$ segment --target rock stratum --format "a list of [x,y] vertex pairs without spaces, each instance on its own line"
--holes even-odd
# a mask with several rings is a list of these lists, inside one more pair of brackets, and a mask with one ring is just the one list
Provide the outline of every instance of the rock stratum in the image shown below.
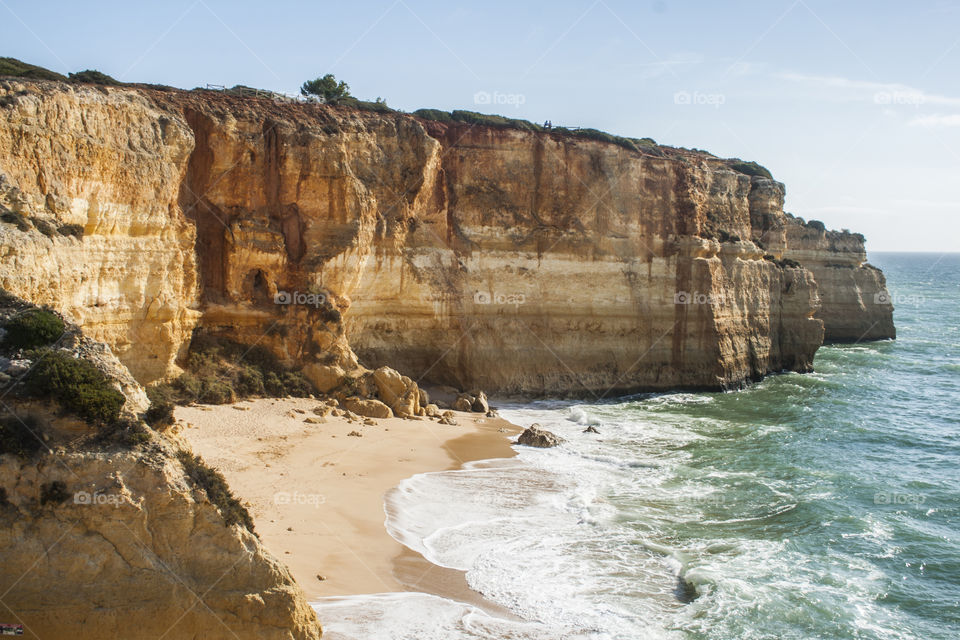
[[0,286],[33,302],[51,305],[77,321],[94,338],[106,343],[142,384],[171,377],[196,330],[263,345],[322,384],[350,379],[361,367],[391,366],[416,379],[501,393],[601,395],[639,390],[730,388],[781,370],[808,371],[822,341],[893,338],[892,311],[881,272],[866,264],[863,236],[821,229],[783,212],[783,184],[708,153],[651,145],[633,149],[569,134],[421,119],[410,115],[193,91],[0,80],[0,202],[27,222],[1,224]]

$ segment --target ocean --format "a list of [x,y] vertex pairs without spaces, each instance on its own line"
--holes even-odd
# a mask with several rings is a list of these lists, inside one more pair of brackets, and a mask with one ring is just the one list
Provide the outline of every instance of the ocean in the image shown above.
[[536,422],[568,440],[562,447],[542,450],[520,447],[516,459],[472,463],[460,470],[413,476],[387,496],[388,532],[438,565],[464,570],[471,587],[516,616],[496,615],[436,596],[414,593],[331,598],[316,605],[329,638],[415,638],[754,639],[823,638],[956,640],[960,630],[960,254],[877,254],[870,261],[884,270],[895,306],[896,341],[825,346],[817,352],[813,374],[777,374],[738,392],[645,394],[603,402],[536,402],[500,406],[503,417],[524,427]]

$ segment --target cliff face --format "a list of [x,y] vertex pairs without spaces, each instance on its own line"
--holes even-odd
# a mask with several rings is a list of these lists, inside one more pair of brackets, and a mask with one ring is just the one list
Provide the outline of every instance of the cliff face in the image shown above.
[[[708,154],[651,146],[636,153],[608,143],[555,134],[419,120],[410,116],[202,93],[9,84],[0,130],[0,169],[29,203],[23,210],[81,222],[88,230],[82,241],[15,231],[17,252],[0,260],[4,287],[60,306],[92,328],[142,380],[152,380],[169,372],[192,327],[268,346],[292,363],[332,365],[349,374],[359,359],[367,366],[390,365],[416,378],[504,392],[601,394],[626,390],[733,386],[776,370],[809,370],[827,318],[840,330],[859,326],[864,310],[849,303],[847,282],[830,278],[825,289],[812,269],[772,259],[756,244],[758,223],[786,228],[782,184],[744,174]],[[88,278],[75,277],[58,291],[18,281],[21,264],[74,261]],[[113,211],[109,234],[99,220],[103,210]],[[825,315],[818,289],[836,302]],[[144,220],[135,233],[122,224],[129,217]],[[121,270],[118,254],[139,259]],[[832,254],[828,245],[819,254],[824,266]],[[80,204],[50,209],[59,199]],[[869,284],[858,270],[861,296]],[[102,157],[95,172],[81,168]],[[35,123],[51,120],[49,133]]]
[[[0,508],[0,562],[4,568],[0,583],[5,603],[30,638],[97,638],[265,638],[284,640],[320,638],[320,629],[313,611],[286,568],[266,551],[255,536],[238,526],[227,527],[215,507],[189,486],[177,461],[160,456],[152,460],[139,453],[62,453],[28,463],[8,455],[0,456],[0,485],[6,490],[6,501]],[[41,504],[43,487],[62,481],[68,494],[66,502]]]
[[[106,342],[139,381],[146,383],[168,374],[197,319],[194,230],[177,207],[178,192],[194,140],[190,129],[152,105],[148,100],[134,91],[110,91],[52,83],[30,84],[0,80],[0,175],[0,205],[54,228],[48,236],[34,228],[25,232],[10,224],[0,225],[0,287],[37,304],[49,304],[76,320],[90,337]],[[82,227],[82,239],[56,232],[56,228],[72,224]]]
[[866,254],[863,235],[858,234],[825,230],[803,224],[794,219],[788,219],[785,255],[801,263],[813,273],[821,292],[822,306],[818,315],[824,322],[825,340],[837,342],[858,342],[866,340],[893,339],[896,335],[893,319],[893,307],[882,271],[866,262]]

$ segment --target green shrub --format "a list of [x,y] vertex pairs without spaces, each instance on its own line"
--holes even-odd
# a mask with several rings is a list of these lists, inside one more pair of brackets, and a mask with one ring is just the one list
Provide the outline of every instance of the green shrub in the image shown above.
[[66,77],[60,74],[38,66],[25,63],[17,59],[9,57],[0,57],[0,76],[11,76],[34,79],[59,80],[67,80]]
[[451,122],[453,119],[450,113],[445,111],[434,109],[419,109],[413,112],[414,117],[415,116],[423,119],[444,122]]
[[102,444],[117,443],[127,448],[131,448],[148,443],[152,438],[152,434],[140,421],[132,420],[122,419],[105,426],[99,430],[96,440]]
[[339,103],[344,105],[367,111],[382,113],[395,113],[394,109],[390,108],[382,98],[377,98],[374,102],[360,100],[351,97],[340,100]]
[[13,349],[32,349],[50,345],[61,337],[66,327],[60,317],[50,311],[35,309],[17,316],[8,321],[3,327],[6,331],[4,346]]
[[149,425],[155,428],[160,428],[169,426],[174,423],[174,416],[173,412],[176,398],[176,393],[171,385],[167,383],[161,383],[145,390],[150,401],[150,405],[146,412],[142,416],[144,421]]
[[305,376],[300,372],[285,372],[282,377],[284,395],[296,397],[307,397],[316,391],[313,386]]
[[84,234],[84,229],[83,225],[77,224],[65,224],[60,226],[57,230],[61,235],[74,237],[78,239],[82,239]]
[[275,372],[271,371],[265,375],[264,382],[266,393],[274,397],[284,397],[284,384],[280,377]]
[[820,232],[825,232],[826,228],[824,223],[818,220],[811,220],[807,222],[806,221],[805,226],[809,228],[812,228]]
[[40,451],[48,450],[43,440],[43,431],[40,423],[36,418],[29,416],[22,418],[12,415],[0,421],[0,454],[12,454],[22,458],[30,458]]
[[747,162],[738,159],[734,159],[730,164],[730,168],[737,172],[752,176],[761,177],[772,179],[772,175],[769,170],[753,161]]
[[250,514],[238,499],[234,497],[223,475],[218,471],[206,465],[202,458],[187,451],[179,451],[177,456],[186,474],[195,486],[204,490],[210,502],[217,506],[227,527],[238,523],[252,533],[254,532],[254,525]]
[[584,128],[572,132],[575,136],[615,144],[632,151],[638,151],[637,146],[632,139],[616,136],[605,132],[590,128]]
[[265,391],[264,382],[264,377],[260,370],[251,365],[240,365],[237,372],[235,389],[237,394],[241,396],[258,396],[263,395]]
[[119,86],[123,84],[110,76],[99,71],[89,69],[74,73],[69,73],[69,80],[78,83],[85,83],[103,85]]
[[41,485],[40,504],[45,505],[49,503],[61,504],[71,497],[64,482],[59,480],[46,483]]
[[453,120],[470,124],[500,127],[505,128],[513,128],[530,131],[539,131],[543,128],[527,120],[509,118],[499,115],[483,114],[475,112],[463,110],[455,110],[450,113]]
[[236,401],[237,396],[233,388],[225,382],[214,379],[210,379],[202,381],[202,389],[196,401],[206,404],[228,404]]
[[111,385],[110,380],[91,363],[85,360],[74,358],[64,353],[48,350],[32,352],[36,362],[25,378],[25,385],[27,393],[33,396],[57,400],[62,409],[78,416],[91,424],[109,424],[117,420],[125,400],[124,396]]

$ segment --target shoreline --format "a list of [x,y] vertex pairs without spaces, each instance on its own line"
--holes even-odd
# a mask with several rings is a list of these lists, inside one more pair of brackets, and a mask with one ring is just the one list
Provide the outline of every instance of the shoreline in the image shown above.
[[188,442],[195,453],[222,472],[235,495],[248,508],[264,546],[287,566],[311,603],[327,597],[415,591],[428,593],[503,613],[498,607],[467,587],[464,572],[436,566],[389,535],[385,526],[384,495],[405,479],[417,474],[457,469],[467,462],[515,456],[509,440],[522,430],[501,418],[490,418],[478,413],[455,412],[456,425],[443,425],[430,420],[376,419],[372,425],[331,415],[321,418],[312,411],[323,401],[304,398],[243,400],[231,405],[200,405],[176,408],[177,434]]

